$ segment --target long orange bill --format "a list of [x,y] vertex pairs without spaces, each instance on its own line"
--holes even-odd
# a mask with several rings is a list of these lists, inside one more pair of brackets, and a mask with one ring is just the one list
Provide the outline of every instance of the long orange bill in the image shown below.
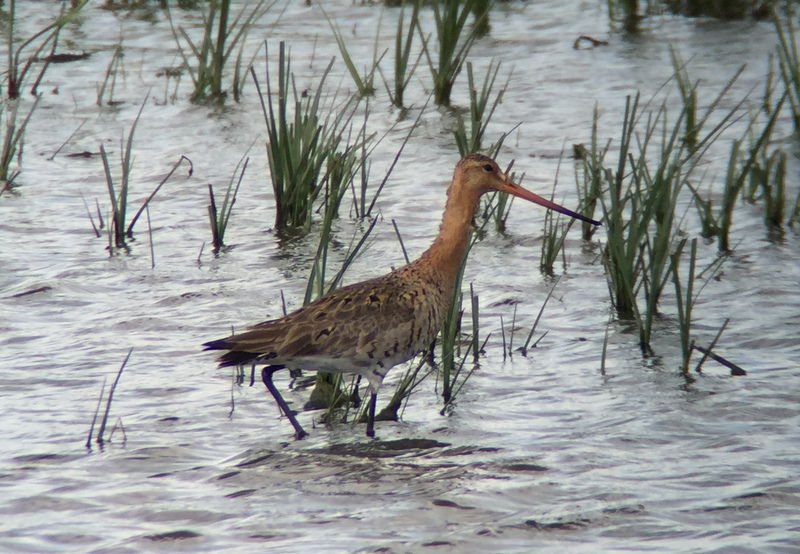
[[598,226],[602,224],[600,222],[586,217],[525,189],[507,178],[504,187],[499,190],[532,202],[554,211],[567,215],[571,217]]

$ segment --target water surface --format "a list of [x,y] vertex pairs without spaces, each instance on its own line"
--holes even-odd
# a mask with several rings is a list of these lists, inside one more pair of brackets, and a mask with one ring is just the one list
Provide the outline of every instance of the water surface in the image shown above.
[[[65,49],[92,52],[89,60],[50,67],[41,88],[44,95],[27,134],[19,189],[0,198],[0,545],[3,551],[185,551],[368,552],[501,552],[797,552],[800,534],[800,424],[800,274],[798,232],[790,230],[780,242],[767,239],[760,206],[739,205],[731,239],[737,251],[703,292],[696,310],[695,337],[708,344],[725,318],[732,318],[718,351],[749,371],[740,379],[712,362],[691,386],[679,374],[679,337],[669,291],[652,343],[657,356],[643,360],[630,327],[612,322],[605,372],[599,363],[611,308],[597,245],[583,245],[574,231],[567,243],[568,263],[539,325],[549,335],[527,356],[502,357],[501,315],[508,335],[516,302],[516,344],[532,325],[554,281],[538,272],[544,212],[533,206],[515,204],[505,236],[491,232],[473,251],[466,275],[481,298],[482,335],[492,333],[484,357],[453,410],[444,418],[433,378],[411,398],[400,422],[377,424],[378,442],[365,439],[362,425],[313,426],[319,411],[299,414],[311,437],[294,443],[290,428],[262,387],[237,386],[198,345],[281,312],[280,290],[291,307],[300,306],[316,241],[314,234],[284,246],[272,231],[274,210],[263,148],[264,128],[254,88],[248,84],[243,102],[217,109],[189,104],[187,76],[173,104],[158,73],[181,62],[163,12],[150,19],[91,7],[61,35]],[[748,105],[757,108],[775,35],[769,23],[692,20],[664,16],[647,20],[639,37],[612,32],[600,2],[546,2],[506,4],[492,13],[492,35],[478,42],[470,56],[480,76],[492,59],[514,75],[486,136],[489,141],[521,122],[500,153],[501,165],[514,158],[528,186],[546,194],[552,187],[562,146],[589,141],[594,105],[599,105],[601,140],[618,137],[626,94],[652,96],[672,72],[667,44],[677,44],[710,101],[744,61],[749,64],[727,102],[730,108],[753,89]],[[410,256],[421,254],[435,234],[456,154],[450,113],[430,107],[379,201],[380,217],[370,249],[347,273],[347,283],[381,274],[404,261],[390,221],[396,219]],[[130,253],[110,256],[91,229],[83,202],[108,204],[100,159],[68,157],[104,145],[116,163],[121,144],[148,90],[151,95],[137,128],[131,202],[136,208],[182,154],[194,160],[194,175],[171,179],[151,205],[155,267],[151,266],[146,222],[140,222]],[[321,10],[293,1],[276,26],[268,15],[247,43],[254,51],[264,38],[289,41],[299,87],[313,86],[337,47]],[[216,258],[201,244],[210,240],[206,212],[208,182],[222,188],[254,139],[250,162],[227,236],[233,249]],[[397,11],[338,2],[325,8],[344,30],[357,59],[370,59],[378,17],[390,47]],[[83,447],[104,377],[111,381],[130,347],[134,351],[115,394],[110,416],[125,425],[102,450]],[[95,106],[96,90],[120,36],[125,48],[125,79],[118,84],[116,108]],[[744,132],[739,127],[710,150],[704,170],[706,190],[720,191],[731,140]],[[409,119],[392,131],[373,155],[373,183],[379,182],[411,123]],[[398,117],[381,87],[372,103],[371,127],[383,134]],[[21,27],[31,32],[45,25],[52,6],[33,2],[18,7]],[[556,197],[567,206],[577,206],[572,162],[562,162]],[[414,117],[427,97],[428,69],[421,66],[408,91]],[[797,152],[790,122],[781,119],[775,136],[789,153]],[[609,41],[608,47],[574,50],[571,44],[580,33]],[[336,227],[336,238],[345,245],[362,225],[345,217]],[[696,237],[700,227],[687,198],[683,230]],[[198,13],[174,10],[176,24],[198,28]],[[287,377],[277,379],[294,406],[304,404],[308,391],[286,391]],[[342,64],[337,61],[331,81],[353,88]],[[790,198],[797,194],[798,165],[790,155]],[[701,266],[717,255],[714,245],[700,246]],[[466,104],[465,79],[456,86],[454,103]],[[84,126],[51,159],[82,121]]]

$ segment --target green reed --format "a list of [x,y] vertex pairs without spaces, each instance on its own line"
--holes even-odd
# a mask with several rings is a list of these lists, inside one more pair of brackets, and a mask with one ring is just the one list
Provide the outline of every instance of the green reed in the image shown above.
[[[0,194],[11,188],[19,172],[10,170],[14,160],[21,161],[23,134],[39,101],[40,95],[36,93],[37,86],[49,65],[49,60],[55,52],[58,35],[61,29],[76,18],[89,0],[76,1],[71,5],[63,3],[59,14],[52,23],[39,30],[16,46],[14,38],[16,20],[15,16],[16,0],[10,0],[8,7],[8,15],[5,23],[7,56],[6,71],[6,99],[0,103],[0,123],[4,123],[4,129],[0,137],[0,190]],[[24,86],[29,72],[35,63],[44,61],[32,88],[31,92],[36,98],[27,114],[20,119],[19,114],[21,90]],[[51,56],[45,56],[44,52],[50,46]]]
[[18,115],[21,99],[17,98],[0,100],[0,124],[2,128],[0,138],[0,181],[3,185],[0,190],[0,194],[7,190],[12,188],[19,171],[12,171],[11,168],[16,157],[17,164],[21,165],[22,149],[24,134],[31,117],[42,96],[38,94],[27,113],[22,120],[18,122]]
[[791,213],[788,219],[787,223],[790,227],[794,227],[796,223],[800,223],[800,191],[798,191],[798,194],[793,206]]
[[[575,157],[581,161],[576,166],[576,181],[580,203],[582,209],[580,213],[591,219],[595,219],[594,213],[602,193],[602,189],[605,181],[602,173],[591,169],[603,166],[605,156],[608,150],[608,145],[602,150],[598,149],[597,136],[597,125],[599,118],[598,107],[595,103],[591,135],[591,148],[587,150],[583,144],[574,145]],[[598,227],[588,222],[581,222],[581,235],[584,241],[591,241]],[[579,167],[581,171],[579,177]]]
[[247,168],[249,157],[243,159],[238,162],[229,182],[226,191],[221,207],[218,212],[212,184],[208,184],[210,202],[208,208],[209,219],[212,232],[212,242],[214,249],[214,254],[216,254],[225,246],[224,241],[225,234],[243,177]]
[[479,36],[479,27],[467,28],[467,21],[471,12],[475,9],[477,0],[443,0],[432,4],[435,19],[437,50],[437,58],[435,63],[428,46],[428,40],[424,35],[419,22],[417,26],[433,80],[434,100],[437,105],[449,106],[453,86],[458,75],[463,67],[470,49]]
[[[329,246],[332,238],[330,220],[324,225],[321,233],[317,251],[308,280],[304,304],[333,291],[340,286],[345,273],[350,266],[366,249],[367,240],[374,229],[378,219],[374,219],[356,242],[357,231],[354,235],[347,253],[341,267],[332,281],[326,285],[326,276]],[[357,394],[352,391],[348,392],[343,389],[343,378],[341,374],[318,371],[309,401],[309,406],[329,409],[324,420],[329,423],[334,416],[334,409],[348,404]]]
[[405,91],[421,59],[423,53],[422,49],[413,65],[409,65],[415,31],[419,24],[419,13],[421,5],[421,0],[411,0],[412,10],[409,23],[405,27],[405,14],[406,2],[402,3],[395,37],[393,82],[391,87],[386,81],[379,67],[378,69],[385,83],[392,104],[399,108],[404,108],[404,101]]
[[273,83],[269,67],[269,52],[266,44],[267,59],[266,66],[266,94],[262,94],[260,85],[252,67],[251,72],[259,94],[268,136],[267,151],[276,207],[276,227],[281,231],[292,229],[309,229],[311,222],[314,203],[322,189],[320,185],[325,166],[335,153],[354,114],[358,101],[356,97],[346,100],[338,111],[329,106],[327,113],[323,113],[322,97],[325,81],[333,65],[333,59],[322,74],[316,91],[307,95],[299,93],[294,84],[290,56],[286,53],[285,42],[280,42],[279,49],[277,84]]
[[375,90],[374,85],[374,77],[381,61],[388,51],[388,48],[378,55],[378,43],[381,33],[381,22],[379,21],[377,26],[373,50],[373,56],[371,67],[366,71],[364,75],[360,74],[347,48],[345,40],[340,30],[333,20],[323,10],[334,35],[336,41],[346,67],[352,78],[357,88],[360,97],[365,97],[374,95]]
[[681,240],[670,255],[671,261],[671,270],[672,278],[675,288],[682,356],[682,363],[681,367],[684,374],[688,373],[688,366],[692,352],[691,328],[692,324],[692,313],[696,300],[693,291],[695,276],[697,249],[697,238],[691,240],[691,247],[689,257],[689,264],[685,289],[681,282],[679,272],[681,256],[686,243],[686,239]]
[[[15,26],[15,14],[16,0],[9,0],[8,9],[8,16],[6,25],[7,71],[6,81],[7,87],[6,94],[9,99],[19,98],[27,76],[35,63],[42,61],[43,53],[48,46],[54,47],[60,30],[78,16],[89,0],[77,0],[70,3],[66,2],[62,3],[60,13],[51,24],[44,27],[23,41],[15,48],[14,38]],[[38,84],[49,63],[48,59],[44,60],[44,64],[36,81]]]
[[[733,220],[733,210],[747,180],[751,178],[754,171],[761,176],[762,185],[771,188],[770,183],[764,184],[766,179],[773,175],[772,168],[768,171],[759,164],[759,158],[765,156],[764,152],[767,146],[787,94],[779,101],[761,133],[752,145],[746,159],[741,151],[743,139],[737,139],[733,141],[731,149],[720,211],[715,223],[719,250],[726,253],[731,251],[729,235]],[[779,174],[778,179],[783,180],[786,176]],[[750,134],[750,127],[746,133]],[[785,175],[785,164],[783,171]],[[773,162],[769,162],[770,167]]]
[[[378,220],[374,218],[356,242],[357,230],[354,235],[341,266],[334,278],[328,283],[326,279],[328,264],[329,247],[332,241],[332,223],[335,217],[327,208],[323,222],[317,249],[307,283],[304,304],[331,292],[340,286],[345,273],[352,263],[366,250],[367,240],[370,236]],[[345,405],[356,396],[356,392],[346,392],[343,388],[343,378],[341,374],[325,372],[318,372],[308,405],[317,408],[327,408],[328,412],[324,418],[325,422],[331,422],[335,414],[335,409]]]
[[[247,36],[253,27],[269,10],[278,0],[272,0],[268,5],[266,0],[260,0],[250,9],[244,6],[234,18],[230,19],[231,0],[209,0],[206,11],[202,13],[203,23],[203,36],[199,42],[192,41],[187,31],[182,27],[175,28],[168,9],[167,12],[171,28],[185,66],[189,71],[194,87],[191,97],[192,101],[215,100],[222,100],[227,94],[224,84],[223,75],[233,53],[237,52],[234,62],[234,75],[231,89],[235,100],[239,102],[246,74],[241,71],[244,44]],[[185,48],[181,41],[181,37],[186,44]],[[190,57],[194,60],[194,64],[190,63]]]
[[[131,356],[133,348],[131,348],[121,365],[117,373],[116,377],[109,390],[104,412],[95,441],[98,445],[102,446],[106,441],[105,436],[105,431],[107,424],[114,393],[120,379],[121,375]],[[104,379],[97,405],[90,428],[85,448],[90,449],[95,425],[99,414],[100,407],[105,389],[106,380]]]
[[765,157],[763,168],[759,167],[759,172],[751,170],[752,181],[751,186],[760,188],[762,192],[762,198],[764,205],[765,224],[772,229],[779,229],[783,227],[786,210],[786,196],[787,154],[779,150]]
[[[427,359],[423,357],[414,365],[409,366],[398,382],[392,395],[387,405],[376,414],[375,419],[378,421],[397,421],[401,410],[425,379],[435,371],[435,367],[429,369],[420,376],[420,373],[427,363]],[[366,404],[364,402],[363,413],[358,420],[365,423],[367,418],[366,409]]]
[[781,75],[790,103],[795,132],[800,134],[800,55],[796,42],[794,28],[791,15],[782,19],[777,13],[773,11],[773,19],[779,42],[776,48],[778,55],[778,64]]
[[510,80],[510,76],[503,87],[497,92],[487,113],[487,109],[491,95],[501,64],[490,63],[479,95],[475,84],[472,63],[467,61],[467,71],[470,100],[469,117],[469,131],[460,112],[457,117],[457,127],[454,132],[455,140],[461,157],[481,151],[483,136],[494,112],[498,105],[502,100],[503,95]]
[[[355,235],[351,243],[350,248],[339,271],[329,284],[326,278],[329,247],[332,240],[332,226],[338,207],[333,204],[328,204],[321,224],[320,237],[317,250],[307,284],[304,304],[309,302],[336,289],[339,285],[347,269],[360,254],[378,219],[372,220],[359,241],[355,243]],[[340,187],[342,195],[347,191],[346,187]],[[341,195],[338,200],[341,201]]]
[[[563,248],[566,236],[573,224],[574,219],[570,218],[569,222],[565,224],[560,214],[546,209],[544,223],[542,244],[540,260],[540,271],[545,274],[550,276],[554,275],[554,266],[560,252],[562,255],[564,271],[567,267],[566,255]],[[558,177],[560,173],[561,162],[563,158],[564,150],[562,146],[562,151],[558,163],[551,196],[551,201],[553,199],[558,182]]]
[[126,219],[128,208],[128,197],[131,173],[133,165],[133,141],[136,128],[147,101],[146,97],[133,122],[120,154],[120,181],[118,190],[116,186],[107,152],[101,142],[100,151],[103,168],[112,209],[112,217],[109,229],[109,251],[113,254],[113,248],[127,248],[126,239],[132,239],[135,225],[142,214],[148,207],[150,202],[183,162],[189,163],[189,176],[193,171],[192,161],[182,155],[168,173],[145,200],[130,222],[126,224]]
[[[114,91],[119,71],[121,70],[124,58],[124,49],[121,42],[115,49],[111,59],[107,67],[104,78],[103,83],[98,87],[96,101],[97,106],[101,106],[105,103],[109,105],[115,104],[114,97]],[[108,99],[105,98],[108,88]]]
[[[602,178],[606,192],[600,199],[606,224],[607,239],[603,254],[603,260],[607,270],[610,292],[618,317],[636,321],[643,354],[649,354],[652,329],[660,298],[672,270],[671,252],[675,250],[677,242],[677,226],[676,213],[681,190],[698,164],[702,154],[734,117],[739,106],[724,114],[721,120],[713,129],[699,136],[695,148],[690,148],[682,138],[685,127],[686,106],[673,124],[668,120],[666,102],[647,114],[646,120],[640,112],[638,94],[633,100],[627,99],[616,169],[594,164],[598,161],[589,155],[591,178]],[[719,95],[693,129],[699,129],[719,103]],[[721,95],[730,88],[730,82]]]
[[697,143],[699,130],[697,126],[697,92],[698,82],[692,84],[687,71],[686,66],[677,50],[670,45],[669,50],[673,65],[677,86],[684,105],[684,111],[685,133],[683,139],[690,148],[694,148]]
[[355,205],[357,216],[361,218],[371,217],[377,201],[381,193],[400,158],[405,148],[413,133],[419,125],[430,100],[430,96],[426,102],[420,110],[414,122],[409,128],[401,144],[383,178],[375,190],[372,199],[367,208],[366,201],[367,193],[368,189],[366,175],[368,172],[368,164],[361,164],[362,174],[361,184]]
[[547,210],[545,216],[540,261],[540,271],[549,276],[553,276],[555,263],[558,260],[560,252],[562,254],[564,271],[566,270],[567,264],[565,255],[563,249],[565,239],[568,232],[571,227],[571,223],[564,223],[560,214],[554,215],[553,211]]
[[[540,308],[532,327],[523,345],[517,349],[523,356],[527,356],[528,352],[530,348],[535,348],[538,344],[546,335],[547,331],[544,333],[531,345],[532,340],[539,322],[549,301],[553,294],[560,280],[560,275],[553,280],[553,284]],[[514,316],[514,321],[516,318],[516,305],[515,303]],[[514,323],[512,319],[512,341],[513,339],[513,327]],[[509,348],[509,354],[513,346],[510,343]]]

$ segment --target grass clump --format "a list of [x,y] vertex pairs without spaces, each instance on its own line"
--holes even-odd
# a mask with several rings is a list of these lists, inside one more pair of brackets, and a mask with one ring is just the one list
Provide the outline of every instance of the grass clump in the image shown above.
[[[62,3],[60,14],[56,17],[54,22],[40,30],[22,42],[18,47],[14,48],[15,13],[16,1],[10,0],[8,7],[7,33],[6,37],[7,55],[7,72],[6,81],[7,85],[6,94],[9,99],[14,99],[19,97],[28,74],[34,63],[41,58],[46,58],[36,83],[40,81],[49,64],[50,57],[45,57],[41,55],[49,45],[54,52],[61,29],[76,18],[89,0]],[[28,50],[33,50],[29,55]]]
[[127,248],[126,239],[133,239],[133,229],[139,218],[148,207],[150,202],[161,188],[172,176],[178,168],[185,160],[189,165],[189,176],[193,171],[192,163],[187,157],[181,156],[164,179],[160,182],[144,202],[129,223],[125,223],[128,207],[128,197],[133,161],[133,140],[136,128],[147,100],[146,98],[139,110],[128,134],[127,139],[121,149],[120,160],[120,180],[118,189],[116,186],[107,152],[101,143],[100,148],[100,153],[112,210],[111,224],[108,228],[109,250],[112,254],[115,248]]
[[[206,11],[202,13],[203,23],[203,33],[202,40],[198,42],[192,41],[187,31],[182,27],[175,28],[170,15],[170,24],[186,68],[188,68],[194,87],[191,97],[192,101],[214,100],[219,101],[228,96],[223,80],[224,71],[231,58],[232,54],[236,51],[231,89],[235,101],[239,101],[246,76],[241,70],[244,44],[246,38],[255,23],[261,19],[277,1],[260,0],[251,8],[245,7],[230,21],[231,0],[209,0]],[[182,46],[181,39],[186,43],[186,47]],[[190,57],[194,59],[194,64],[190,63]]]
[[[57,48],[58,36],[62,28],[76,18],[88,1],[84,0],[62,4],[61,10],[54,22],[38,31],[15,47],[14,37],[16,20],[15,16],[16,0],[10,0],[5,27],[7,56],[5,80],[6,84],[5,97],[0,103],[0,122],[5,124],[0,140],[0,194],[12,188],[15,179],[20,172],[11,170],[15,158],[21,163],[22,146],[25,130],[38,103],[40,96],[35,92]],[[44,59],[44,61],[31,90],[36,98],[25,116],[20,118],[20,95],[33,64]],[[44,53],[49,46],[51,55],[45,57]]]
[[[781,99],[758,138],[752,144],[748,155],[744,157],[742,150],[743,139],[737,139],[733,141],[726,175],[722,201],[719,214],[711,223],[703,224],[715,232],[718,242],[719,250],[724,253],[730,253],[730,231],[733,220],[733,212],[737,201],[743,192],[746,183],[749,179],[753,186],[760,186],[765,189],[769,189],[768,194],[773,197],[772,182],[777,187],[781,187],[785,178],[785,163],[778,163],[780,156],[769,156],[765,153],[784,100]],[[710,203],[701,206],[704,216],[708,217],[711,210]],[[782,220],[783,190],[782,187],[780,206]],[[753,123],[746,133],[751,134]],[[764,163],[758,163],[761,157]],[[775,210],[777,205],[770,209]]]
[[[492,96],[492,92],[501,64],[492,62],[489,66],[479,94],[476,86],[471,62],[467,62],[467,70],[470,100],[468,128],[463,116],[459,113],[457,127],[454,134],[459,152],[461,157],[481,151],[483,139],[487,127],[497,107],[500,103],[511,78],[509,74],[506,82],[493,98],[490,107],[489,102]],[[496,153],[507,135],[503,135],[499,141],[487,149]]]
[[455,81],[465,62],[467,55],[474,43],[480,35],[480,25],[467,28],[467,22],[470,15],[476,8],[477,0],[443,0],[432,4],[434,14],[436,31],[437,58],[435,63],[428,46],[429,39],[424,36],[421,26],[417,23],[423,45],[423,49],[429,65],[433,79],[434,102],[438,105],[449,106],[452,91]]
[[331,107],[327,114],[323,114],[322,96],[324,84],[333,64],[333,59],[321,76],[317,89],[308,95],[302,94],[296,89],[291,71],[291,60],[285,49],[285,45],[282,41],[279,46],[277,83],[274,83],[269,68],[269,59],[267,47],[266,82],[266,94],[262,94],[260,85],[253,69],[251,73],[259,93],[268,136],[267,151],[276,207],[275,226],[279,231],[310,228],[314,203],[322,190],[326,164],[336,152],[355,110],[357,98],[347,99],[337,112]]
[[392,104],[399,108],[404,108],[405,91],[424,51],[421,50],[414,64],[409,66],[415,29],[419,26],[419,15],[421,0],[411,0],[412,9],[409,23],[405,28],[405,16],[406,2],[402,3],[395,37],[393,82],[391,87],[388,83],[379,67],[379,71],[386,87]]
[[627,99],[616,167],[605,166],[602,156],[587,155],[590,180],[599,179],[605,192],[600,198],[606,224],[606,243],[602,254],[609,281],[609,290],[618,318],[636,321],[643,354],[650,354],[651,333],[661,295],[671,274],[674,261],[670,256],[678,244],[678,200],[682,189],[696,167],[704,150],[719,136],[719,132],[734,118],[739,106],[722,115],[720,123],[703,135],[703,126],[737,77],[737,73],[691,129],[698,132],[696,145],[692,148],[684,138],[686,131],[686,113],[692,107],[685,105],[674,124],[668,120],[666,102],[644,116],[640,111],[639,95]]

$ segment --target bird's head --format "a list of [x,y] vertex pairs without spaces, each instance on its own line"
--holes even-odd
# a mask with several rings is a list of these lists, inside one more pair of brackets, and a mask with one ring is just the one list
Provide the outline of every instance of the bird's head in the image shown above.
[[599,222],[586,217],[525,189],[508,178],[494,160],[482,154],[470,154],[460,160],[456,166],[453,182],[464,192],[469,191],[473,194],[481,195],[488,192],[495,191],[504,192],[540,205],[544,207],[583,221],[600,226]]

